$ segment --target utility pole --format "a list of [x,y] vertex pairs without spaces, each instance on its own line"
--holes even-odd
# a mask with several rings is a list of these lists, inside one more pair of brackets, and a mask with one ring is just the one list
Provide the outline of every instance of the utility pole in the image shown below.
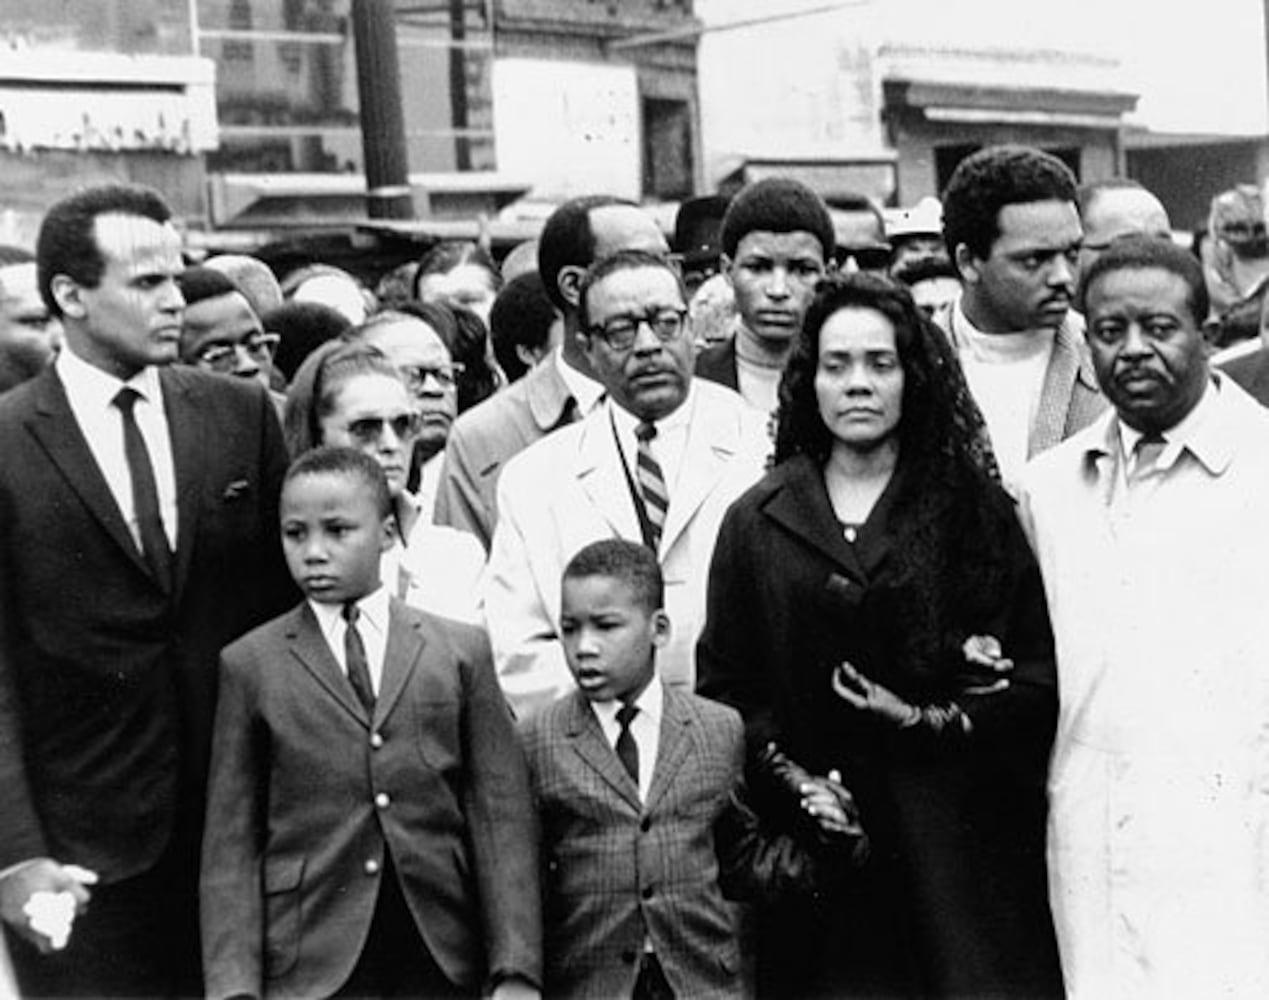
[[352,22],[354,35],[363,153],[367,191],[367,212],[371,219],[411,219],[415,216],[410,184],[395,28],[394,0],[352,0]]

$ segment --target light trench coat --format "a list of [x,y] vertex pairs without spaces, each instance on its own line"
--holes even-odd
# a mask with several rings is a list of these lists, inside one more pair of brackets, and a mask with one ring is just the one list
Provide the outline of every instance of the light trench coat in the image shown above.
[[1156,473],[1128,492],[1118,422],[1113,412],[1029,465],[1023,479],[1022,514],[1043,572],[1055,636],[1061,709],[1051,768],[1048,852],[1051,903],[1068,991],[1075,997],[1228,997],[1269,995],[1269,414],[1226,378],[1206,396],[1176,441],[1165,450]]

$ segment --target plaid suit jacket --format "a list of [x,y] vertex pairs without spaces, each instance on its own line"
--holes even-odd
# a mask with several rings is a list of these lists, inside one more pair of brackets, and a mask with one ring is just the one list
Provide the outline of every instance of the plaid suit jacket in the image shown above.
[[542,826],[546,995],[554,997],[630,997],[646,941],[650,943],[676,996],[732,998],[741,992],[735,913],[720,890],[713,828],[743,770],[743,723],[734,710],[667,686],[657,759],[647,801],[641,804],[635,782],[627,775],[583,694],[573,691],[523,722],[521,730]]

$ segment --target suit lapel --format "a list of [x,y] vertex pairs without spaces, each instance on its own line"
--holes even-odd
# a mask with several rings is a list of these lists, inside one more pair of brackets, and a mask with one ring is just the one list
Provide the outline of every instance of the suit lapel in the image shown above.
[[1045,373],[1040,397],[1028,441],[1028,457],[1032,457],[1061,442],[1067,434],[1068,420],[1077,379],[1082,379],[1095,386],[1095,377],[1080,345],[1080,341],[1068,318],[1056,331],[1053,349]]
[[665,687],[664,692],[664,701],[657,756],[645,809],[649,813],[655,809],[670,787],[677,772],[692,753],[694,744],[691,729],[694,719],[683,699],[671,688]]
[[374,727],[380,728],[399,700],[414,670],[425,645],[420,622],[405,615],[400,604],[394,598],[390,604],[388,639],[385,653],[379,694],[375,702]]
[[638,788],[619,760],[614,749],[607,740],[589,704],[580,692],[574,691],[569,697],[565,730],[575,752],[585,765],[591,769],[637,812],[642,809]]
[[586,418],[579,441],[577,476],[580,487],[598,512],[610,525],[619,537],[639,541],[642,537],[637,515],[624,470],[624,461],[619,450],[607,407],[600,407]]
[[351,686],[327,644],[313,611],[306,602],[292,614],[287,626],[287,637],[292,653],[327,692],[364,726],[369,727],[370,718],[356,697]]
[[845,542],[833,511],[819,470],[809,457],[801,456],[791,460],[784,468],[785,477],[780,489],[772,495],[763,508],[764,514],[822,554],[857,580],[864,580],[866,575],[857,555]]
[[81,431],[67,399],[64,387],[51,366],[39,378],[35,414],[27,420],[29,428],[60,472],[88,508],[137,568],[148,576],[150,572],[128,528],[121,511]]
[[568,387],[558,372],[553,358],[549,358],[526,374],[526,394],[529,411],[538,428],[544,433],[555,429],[559,423],[570,395]]
[[661,543],[661,553],[668,552],[726,471],[728,463],[736,453],[739,441],[740,425],[734,414],[714,406],[710,397],[699,392],[693,402],[694,410],[689,421],[687,441],[677,482],[670,488],[670,502]]
[[178,514],[178,526],[173,587],[178,600],[187,579],[201,504],[208,451],[204,444],[206,421],[201,415],[190,383],[179,379],[167,369],[160,369],[160,375],[174,467]]

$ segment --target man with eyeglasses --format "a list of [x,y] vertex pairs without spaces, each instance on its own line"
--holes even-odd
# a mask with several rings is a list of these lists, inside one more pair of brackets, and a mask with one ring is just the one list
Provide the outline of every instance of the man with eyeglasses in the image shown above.
[[780,376],[818,282],[832,258],[836,240],[833,221],[823,200],[805,185],[790,178],[766,178],[744,188],[733,198],[723,217],[721,236],[723,268],[734,291],[737,315],[733,336],[701,352],[696,364],[696,375],[736,390],[749,405],[767,415],[775,411]]
[[497,493],[498,514],[484,591],[484,604],[496,664],[505,694],[519,715],[530,714],[574,687],[556,632],[560,608],[559,580],[570,557],[591,541],[616,536],[645,544],[658,555],[667,581],[666,609],[676,627],[659,663],[664,682],[691,690],[695,680],[695,642],[703,622],[708,571],[721,518],[732,501],[761,475],[769,450],[765,415],[745,405],[735,393],[692,375],[693,349],[682,278],[668,261],[641,251],[625,251],[596,263],[585,275],[579,289],[580,340],[592,371],[607,393],[603,402],[582,420],[552,433],[511,460],[502,473]]
[[39,374],[54,358],[61,342],[61,323],[52,314],[41,298],[37,285],[36,265],[33,259],[0,264],[0,393],[5,391]]
[[567,201],[554,210],[545,223],[538,244],[538,268],[546,293],[563,320],[561,345],[520,380],[463,413],[455,422],[447,446],[437,494],[436,522],[472,532],[488,549],[498,515],[496,501],[498,480],[507,461],[531,444],[593,411],[599,403],[604,389],[593,377],[578,338],[578,290],[582,276],[593,262],[622,250],[637,249],[657,254],[668,254],[668,245],[655,219],[631,202],[607,195],[586,195]]
[[276,335],[266,333],[260,320],[244,294],[238,290],[226,275],[207,267],[193,267],[185,270],[177,279],[186,303],[181,333],[180,362],[214,372],[255,380],[272,392],[274,375],[272,359],[278,340]]

